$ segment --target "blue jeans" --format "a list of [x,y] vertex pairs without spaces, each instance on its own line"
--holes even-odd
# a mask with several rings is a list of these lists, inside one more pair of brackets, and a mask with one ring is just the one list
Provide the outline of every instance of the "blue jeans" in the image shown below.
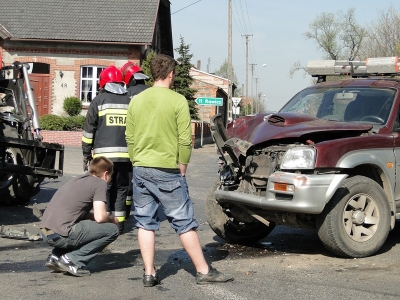
[[59,256],[66,254],[71,261],[80,267],[86,266],[95,256],[118,237],[119,233],[117,225],[110,223],[100,223],[90,220],[82,220],[73,226],[70,231],[68,237],[59,236],[53,239],[51,239],[41,233],[43,240],[54,248],[52,252],[54,255]]
[[172,228],[179,234],[184,233],[192,229],[197,229],[199,225],[194,218],[194,213],[193,204],[190,199],[186,179],[183,175],[163,171],[155,168],[139,167],[133,166],[133,195],[135,211],[134,215],[136,220],[135,227],[155,231],[159,230],[159,219],[157,213],[158,206],[161,205],[168,220]]

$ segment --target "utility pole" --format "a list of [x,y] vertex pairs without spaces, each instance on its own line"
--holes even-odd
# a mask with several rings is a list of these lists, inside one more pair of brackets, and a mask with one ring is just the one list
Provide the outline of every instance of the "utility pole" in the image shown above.
[[[258,82],[259,78],[255,78],[256,86],[256,97],[258,95],[259,98],[258,91]],[[259,109],[258,108],[256,112],[257,113],[259,113]],[[259,108],[259,106],[257,107]]]
[[[254,107],[253,87],[254,75],[254,66],[257,64],[252,63],[251,65],[250,63],[252,76],[251,83],[251,91],[252,107],[252,113],[255,113],[256,111]],[[257,91],[256,94],[257,96]]]
[[[253,35],[246,34],[242,36],[245,36],[246,40],[246,96],[245,94],[247,103],[248,103],[248,37]],[[252,105],[252,111],[253,109],[253,103]]]
[[228,74],[228,103],[227,107],[228,109],[228,119],[230,116],[230,112],[232,115],[232,76],[233,78],[232,71],[232,0],[228,0],[229,7],[228,8],[228,64],[227,68]]

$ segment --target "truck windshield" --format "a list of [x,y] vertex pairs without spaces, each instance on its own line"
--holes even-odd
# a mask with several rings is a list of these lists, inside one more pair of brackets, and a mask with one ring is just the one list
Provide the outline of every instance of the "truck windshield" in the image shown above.
[[279,112],[293,112],[306,114],[315,117],[329,120],[340,121],[365,123],[376,124],[385,124],[388,117],[394,101],[395,90],[389,89],[366,87],[348,87],[344,88],[313,88],[305,89],[290,100]]

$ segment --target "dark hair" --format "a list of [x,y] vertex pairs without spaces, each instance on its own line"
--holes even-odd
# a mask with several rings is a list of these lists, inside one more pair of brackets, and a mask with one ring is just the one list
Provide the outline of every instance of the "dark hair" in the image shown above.
[[97,177],[101,178],[104,172],[106,171],[111,175],[113,172],[113,167],[114,165],[112,161],[106,157],[102,156],[100,156],[93,159],[90,164],[89,171],[91,174]]
[[152,59],[150,67],[151,72],[152,76],[155,81],[165,79],[171,71],[174,71],[176,65],[176,61],[170,56],[163,54],[158,54]]

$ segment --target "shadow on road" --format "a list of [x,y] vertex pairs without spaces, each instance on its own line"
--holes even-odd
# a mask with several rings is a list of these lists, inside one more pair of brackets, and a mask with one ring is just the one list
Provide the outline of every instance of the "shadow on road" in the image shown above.
[[[271,233],[269,236],[255,243],[245,245],[228,243],[216,235],[212,238],[219,243],[219,249],[228,251],[230,256],[235,257],[265,257],[278,254],[292,254],[322,255],[329,257],[337,257],[326,249],[325,248],[319,238],[316,230],[296,228],[291,228],[283,226],[277,226]],[[379,251],[376,252],[373,256],[385,253],[389,251],[398,244],[400,244],[400,223],[398,220],[394,229],[389,234],[387,239]]]
[[[194,277],[196,274],[196,270],[190,258],[185,250],[181,249],[173,252],[168,257],[166,262],[158,269],[158,273],[161,280],[177,274],[179,270],[183,269]],[[203,248],[203,252],[208,263],[211,264],[216,261],[223,260],[229,255],[229,251],[218,249],[219,243],[211,243],[213,244],[208,244]]]

